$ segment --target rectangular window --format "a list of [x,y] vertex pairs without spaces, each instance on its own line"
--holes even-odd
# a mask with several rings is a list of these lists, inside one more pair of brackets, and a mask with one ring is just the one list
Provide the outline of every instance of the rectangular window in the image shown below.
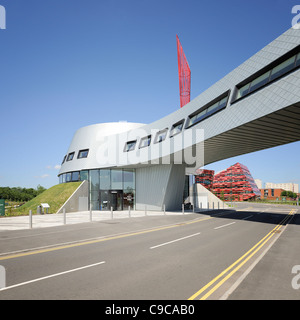
[[133,140],[135,141],[130,141],[126,143],[124,148],[124,152],[128,152],[134,150],[136,145],[137,140]]
[[228,91],[212,101],[208,104],[207,105],[202,107],[197,111],[189,116],[187,120],[187,123],[186,128],[188,128],[197,123],[205,119],[219,111],[226,107],[230,91]]
[[181,132],[183,128],[184,120],[181,121],[173,125],[170,132],[170,137],[172,137]]
[[122,170],[114,169],[112,169],[111,172],[111,189],[120,190],[124,189],[123,188],[123,174]]
[[279,77],[285,73],[286,73],[292,69],[293,69],[295,62],[295,56],[294,56],[280,64],[271,70],[271,75],[270,80],[272,80]]
[[71,173],[66,173],[66,182],[71,182]]
[[69,153],[67,158],[67,162],[68,161],[74,160],[73,159],[75,152],[71,152],[73,153]]
[[123,172],[123,179],[124,183],[123,188],[124,192],[133,192],[131,191],[135,189],[135,173],[134,169],[124,169]]
[[300,66],[300,52],[297,56],[296,62],[296,66]]
[[270,71],[269,71],[265,73],[251,82],[250,91],[251,92],[262,86],[268,82],[269,81]]
[[169,128],[167,128],[162,130],[158,132],[157,132],[154,143],[159,143],[165,140],[167,135],[168,129]]
[[108,169],[100,169],[100,189],[105,190],[109,190],[111,185],[110,172],[110,170]]
[[88,180],[88,176],[89,172],[88,170],[84,170],[80,172],[80,181]]
[[238,99],[244,96],[245,95],[249,92],[250,83],[247,84],[239,89],[237,93],[236,99]]
[[61,164],[63,164],[65,162],[67,155],[65,155]]
[[208,114],[209,111],[210,112],[214,111],[218,106],[218,102],[212,105],[206,109]]
[[93,191],[99,191],[99,170],[90,170],[90,190]]
[[218,107],[220,109],[225,108],[227,104],[228,99],[228,95],[221,100],[220,101]]
[[72,172],[72,180],[70,181],[79,181],[79,172]]
[[77,156],[78,159],[83,158],[87,158],[89,150],[90,149],[83,149],[85,150],[80,150],[78,154],[78,158]]
[[151,142],[151,135],[150,135],[148,136],[147,136],[141,139],[139,146],[139,148],[143,148],[149,146]]

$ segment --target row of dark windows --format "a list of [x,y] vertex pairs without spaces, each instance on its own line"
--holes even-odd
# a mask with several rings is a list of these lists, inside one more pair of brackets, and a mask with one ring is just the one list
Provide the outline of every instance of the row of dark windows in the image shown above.
[[[80,150],[77,155],[77,159],[86,158],[88,157],[89,149],[82,149],[84,150]],[[75,151],[73,152],[68,153],[70,154],[65,155],[63,160],[62,163],[62,164],[66,161],[72,161],[74,157],[75,153]]]
[[[231,103],[232,103],[262,88],[290,72],[295,70],[300,67],[300,45],[266,67],[242,82],[235,87],[235,93]],[[186,122],[185,129],[189,128],[197,124],[207,118],[226,108],[231,90],[229,90],[220,96],[190,115],[188,117]],[[170,138],[179,133],[183,130],[184,123],[184,119],[171,126]],[[156,133],[154,143],[158,143],[165,140],[168,132],[168,127]],[[151,135],[149,135],[140,139],[139,148],[143,148],[149,146],[151,142]],[[127,141],[124,148],[124,152],[126,152],[134,150],[137,144],[137,140]]]
[[[170,132],[170,138],[178,134],[182,131],[184,123],[184,119],[172,125]],[[167,136],[169,128],[165,128],[165,129],[158,131],[155,136],[154,143],[159,143],[165,140]],[[151,144],[152,136],[153,135],[148,135],[142,138],[141,139],[139,145],[139,149],[147,147]],[[124,148],[124,152],[126,152],[134,150],[136,146],[137,142],[137,140],[127,141]]]
[[272,63],[268,68],[265,68],[261,71],[253,78],[249,81],[244,82],[240,85],[237,86],[237,90],[234,99],[236,101],[261,88],[279,78],[296,69],[300,66],[300,53],[296,54],[293,49],[293,51],[289,53],[279,60],[281,62],[275,63],[277,64]]

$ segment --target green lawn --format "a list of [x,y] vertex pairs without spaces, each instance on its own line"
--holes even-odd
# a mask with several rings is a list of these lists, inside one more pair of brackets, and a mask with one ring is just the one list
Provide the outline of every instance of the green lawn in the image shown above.
[[56,213],[58,210],[66,201],[78,187],[82,182],[71,182],[69,183],[65,183],[56,185],[48,189],[33,199],[29,201],[20,207],[12,210],[6,210],[6,216],[21,215],[28,215],[30,210],[32,210],[32,213],[35,214],[37,213],[37,206],[43,203],[48,203],[50,207],[48,210],[48,213]]

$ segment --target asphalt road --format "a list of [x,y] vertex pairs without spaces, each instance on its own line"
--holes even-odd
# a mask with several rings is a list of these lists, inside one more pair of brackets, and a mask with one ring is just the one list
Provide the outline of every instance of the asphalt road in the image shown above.
[[[294,276],[291,272],[293,265],[300,265],[299,218],[294,207],[250,204],[238,204],[236,211],[219,211],[172,216],[132,218],[30,230],[0,232],[0,265],[5,268],[6,286],[0,290],[0,300],[9,299],[63,299],[140,300],[235,299],[275,299],[279,298],[300,299],[300,290],[293,289],[291,282]],[[278,279],[274,285],[274,273]]]

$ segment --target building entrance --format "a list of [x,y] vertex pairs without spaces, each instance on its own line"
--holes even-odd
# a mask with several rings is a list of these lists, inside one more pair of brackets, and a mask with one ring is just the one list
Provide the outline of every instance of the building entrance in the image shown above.
[[114,211],[119,210],[123,210],[123,191],[121,190],[109,190],[109,208],[111,208],[112,207]]

